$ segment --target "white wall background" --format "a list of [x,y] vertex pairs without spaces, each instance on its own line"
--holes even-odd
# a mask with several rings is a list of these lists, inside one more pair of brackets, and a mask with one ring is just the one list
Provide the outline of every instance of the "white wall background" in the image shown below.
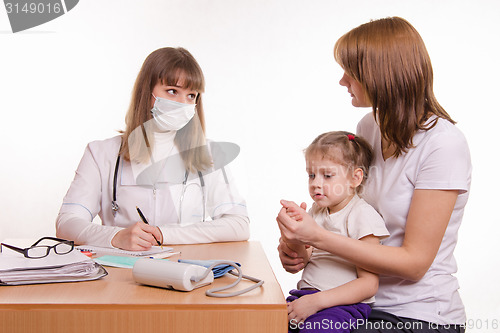
[[499,242],[500,220],[498,213],[498,123],[500,119],[498,102],[500,2],[495,0],[420,0],[410,1],[352,0],[315,0],[311,1],[269,0],[248,1],[214,0],[187,1],[183,0],[82,0],[74,9],[58,19],[24,32],[12,34],[6,12],[0,7],[0,153],[0,239],[36,237],[55,234],[54,220],[87,142],[116,135],[116,130],[124,128],[124,117],[134,80],[144,59],[151,51],[164,46],[182,46],[191,51],[204,69],[207,85],[205,96],[208,136],[213,139],[238,143],[243,150],[231,167],[247,200],[251,216],[252,239],[261,241],[276,275],[285,291],[292,288],[298,278],[285,272],[278,261],[276,248],[279,235],[275,220],[281,198],[309,202],[302,151],[317,134],[330,130],[355,130],[356,122],[369,110],[353,108],[345,88],[338,85],[342,72],[332,57],[333,43],[345,32],[372,19],[396,15],[408,19],[421,33],[432,59],[435,73],[435,94],[468,138],[474,164],[473,185],[456,252],[462,294],[470,319],[483,327],[470,332],[500,332]]

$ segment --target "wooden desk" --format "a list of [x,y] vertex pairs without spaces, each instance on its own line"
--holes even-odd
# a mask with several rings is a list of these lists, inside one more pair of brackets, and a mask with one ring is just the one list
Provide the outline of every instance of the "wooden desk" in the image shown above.
[[[224,259],[240,262],[244,273],[266,281],[262,287],[240,296],[228,298],[218,298],[208,297],[204,294],[207,289],[231,283],[236,278],[231,275],[216,279],[212,285],[203,287],[190,292],[175,291],[140,285],[133,280],[131,269],[107,268],[109,275],[97,281],[40,285],[16,286],[0,286],[0,332],[12,333],[23,332],[51,333],[106,332],[141,332],[174,332],[178,333],[191,332],[274,332],[287,332],[287,310],[283,294],[259,242],[226,243],[174,246],[174,251],[181,251],[181,255],[171,258],[198,259]],[[241,289],[254,283],[243,280],[234,290]]]

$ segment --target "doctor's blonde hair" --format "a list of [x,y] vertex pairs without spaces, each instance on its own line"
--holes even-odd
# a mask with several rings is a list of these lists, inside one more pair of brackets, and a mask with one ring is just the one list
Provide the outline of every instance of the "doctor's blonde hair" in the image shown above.
[[[152,52],[145,60],[136,79],[129,108],[125,118],[126,128],[122,133],[122,145],[120,153],[127,160],[131,160],[131,156],[140,163],[149,159],[149,155],[154,144],[151,140],[152,136],[146,136],[144,124],[152,119],[151,109],[152,91],[158,82],[168,85],[175,86],[182,80],[183,88],[191,89],[198,92],[196,102],[196,113],[186,126],[177,131],[174,141],[184,162],[186,169],[190,171],[203,170],[211,166],[211,159],[207,149],[205,137],[205,121],[201,94],[204,92],[205,84],[203,72],[194,57],[184,48],[165,47]],[[131,135],[137,128],[142,128],[142,135]]]

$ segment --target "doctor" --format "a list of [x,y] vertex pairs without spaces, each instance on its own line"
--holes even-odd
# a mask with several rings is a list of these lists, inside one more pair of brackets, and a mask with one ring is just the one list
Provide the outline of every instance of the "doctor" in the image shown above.
[[[232,160],[231,152],[217,144],[206,141],[204,117],[201,94],[204,90],[204,77],[198,63],[188,51],[182,48],[163,48],[155,51],[146,58],[136,80],[129,109],[126,115],[126,129],[118,136],[106,140],[91,142],[87,146],[72,183],[65,197],[56,221],[57,236],[74,241],[78,243],[140,251],[157,244],[156,239],[163,244],[184,244],[247,240],[249,236],[249,220],[244,199],[239,196],[229,173],[224,166]],[[142,222],[135,207],[140,208],[150,225]],[[97,214],[102,219],[102,225],[92,222]]]

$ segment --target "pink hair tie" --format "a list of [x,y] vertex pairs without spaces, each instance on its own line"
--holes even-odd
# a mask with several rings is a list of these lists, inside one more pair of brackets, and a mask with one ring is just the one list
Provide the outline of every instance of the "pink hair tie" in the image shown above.
[[354,141],[355,140],[355,136],[350,134],[347,135],[347,136],[349,140],[350,141]]

